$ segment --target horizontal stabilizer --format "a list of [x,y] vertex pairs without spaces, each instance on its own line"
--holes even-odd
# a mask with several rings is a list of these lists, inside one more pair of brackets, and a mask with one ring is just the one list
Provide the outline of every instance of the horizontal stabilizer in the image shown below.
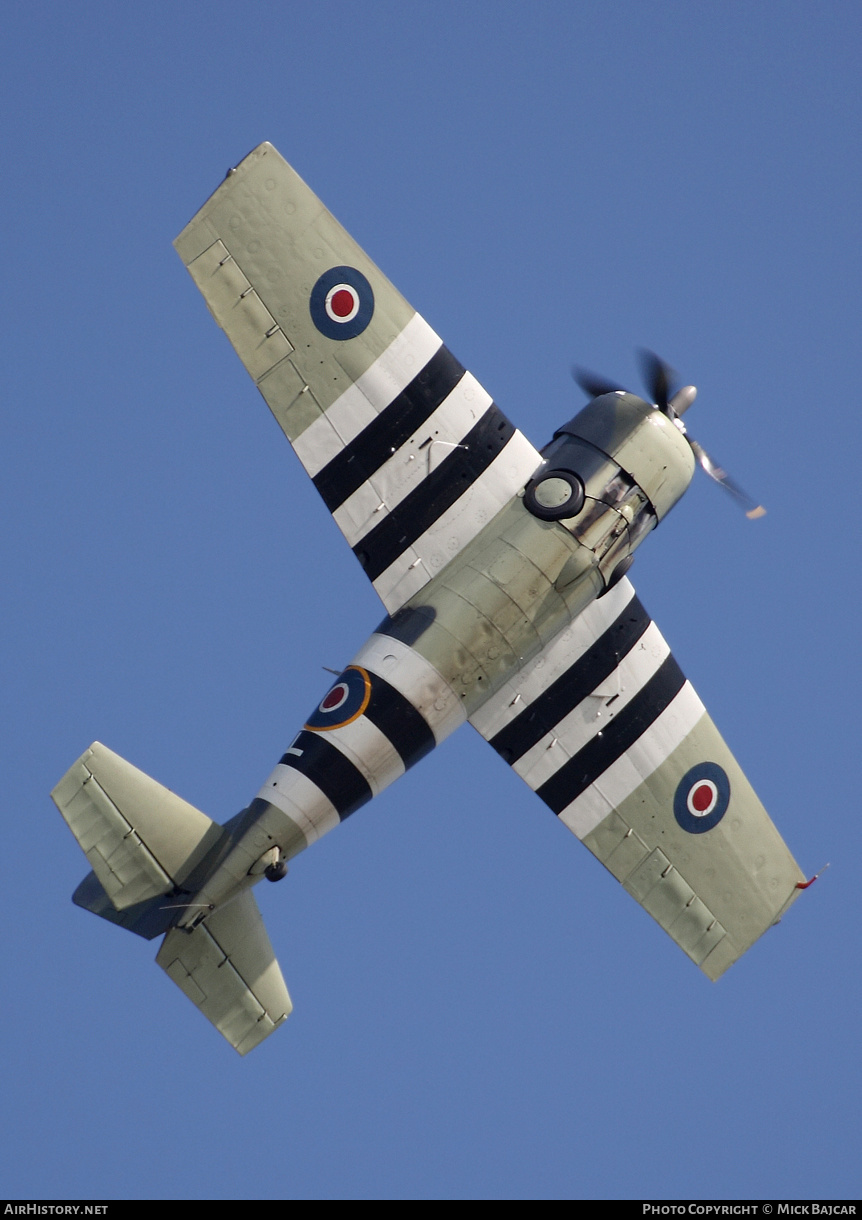
[[250,891],[245,891],[227,905],[218,909],[191,932],[176,927],[168,932],[156,958],[157,962],[237,1051],[243,1056],[262,1041],[291,1013],[292,1004],[254,897]]
[[194,807],[96,741],[80,758],[51,792],[52,798],[84,851],[98,880],[116,909],[122,910],[169,892],[182,883],[223,834],[222,829]]
[[176,920],[177,910],[176,900],[169,896],[159,895],[119,910],[115,907],[95,873],[91,870],[79,885],[71,897],[74,904],[116,925],[124,928],[148,940],[164,935]]

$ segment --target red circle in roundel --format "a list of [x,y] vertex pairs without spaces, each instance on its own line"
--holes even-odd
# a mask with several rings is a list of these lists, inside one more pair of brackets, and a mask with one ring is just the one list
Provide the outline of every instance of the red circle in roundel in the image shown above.
[[333,687],[324,698],[319,706],[320,710],[326,712],[335,710],[343,704],[347,698],[349,691],[346,683],[342,682]]
[[706,811],[711,803],[713,798],[713,793],[710,787],[706,784],[700,784],[691,795],[691,802],[695,810],[702,813]]
[[346,289],[342,288],[335,292],[332,297],[330,303],[331,312],[340,318],[344,318],[351,313],[354,303],[353,295]]
[[359,294],[352,285],[342,282],[333,286],[326,295],[324,302],[324,306],[326,313],[331,320],[340,324],[348,323],[356,317],[360,307]]
[[702,818],[711,813],[715,807],[718,800],[718,788],[711,780],[703,778],[697,781],[689,791],[686,802],[689,813],[696,818]]

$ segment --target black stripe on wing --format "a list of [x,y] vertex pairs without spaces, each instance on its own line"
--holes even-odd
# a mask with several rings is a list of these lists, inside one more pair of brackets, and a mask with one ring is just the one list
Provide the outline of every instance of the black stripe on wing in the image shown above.
[[494,460],[515,433],[515,428],[493,402],[474,427],[463,439],[385,519],[367,533],[353,549],[372,582],[379,576],[453,505],[483,473]]
[[669,655],[653,677],[611,721],[537,790],[537,794],[558,815],[634,745],[672,701],[684,685],[685,678],[673,657]]
[[441,347],[418,374],[362,432],[313,477],[313,481],[330,511],[334,511],[384,464],[400,446],[407,442],[415,432],[444,401],[463,377],[465,369],[445,347]]
[[592,646],[513,720],[490,739],[490,743],[508,763],[513,764],[548,733],[611,674],[646,631],[651,621],[639,600],[634,597],[614,621]]

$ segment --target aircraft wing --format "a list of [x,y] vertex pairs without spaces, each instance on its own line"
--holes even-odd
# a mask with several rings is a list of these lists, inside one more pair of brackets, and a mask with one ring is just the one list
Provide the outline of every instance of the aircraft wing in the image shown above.
[[508,419],[271,145],[265,142],[241,161],[174,242],[215,318],[227,335],[391,614],[455,556],[532,476],[541,456]]
[[480,733],[711,979],[717,979],[797,898],[804,877],[735,760],[626,579],[594,603],[470,718]]

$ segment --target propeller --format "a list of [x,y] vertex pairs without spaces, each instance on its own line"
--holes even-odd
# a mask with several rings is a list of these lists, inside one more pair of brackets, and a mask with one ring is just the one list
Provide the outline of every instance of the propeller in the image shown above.
[[[745,492],[707,453],[699,443],[689,436],[680,416],[694,401],[696,390],[694,386],[683,386],[671,397],[671,386],[680,380],[673,368],[649,349],[641,349],[639,354],[642,376],[651,400],[675,425],[686,438],[698,463],[707,475],[727,491],[743,509],[750,520],[765,516],[766,509]],[[592,398],[605,394],[624,391],[623,387],[576,365],[571,372],[577,384]]]
[[767,510],[759,504],[734,481],[730,477],[724,469],[714,462],[699,443],[684,433],[694,454],[696,459],[705,473],[732,495],[740,505],[748,518],[753,520],[764,516]]
[[571,371],[575,381],[587,394],[592,399],[609,393],[626,392],[624,387],[601,376],[579,366],[573,366]]
[[648,349],[640,349],[639,355],[643,379],[650,393],[650,399],[665,414],[670,416],[671,412],[669,400],[670,383],[678,381],[678,375],[672,367],[662,360],[653,352]]

